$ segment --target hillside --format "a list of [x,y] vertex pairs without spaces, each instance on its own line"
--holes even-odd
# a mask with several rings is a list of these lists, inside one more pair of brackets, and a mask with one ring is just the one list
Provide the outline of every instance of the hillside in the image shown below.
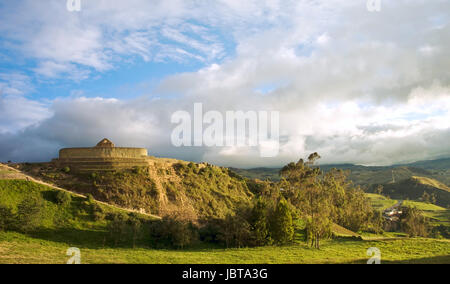
[[[406,206],[415,207],[423,212],[424,216],[428,217],[432,225],[443,225],[450,228],[450,209],[448,209],[432,204],[419,201],[405,200],[401,201],[402,206]],[[386,209],[391,207],[399,202],[399,200],[391,199],[385,196],[377,194],[371,193],[367,193],[368,198],[369,197],[372,207],[378,210],[382,211]]]
[[421,177],[413,176],[413,177],[394,183],[385,184],[383,188],[383,195],[387,195],[392,198],[399,199],[403,199],[420,200],[425,192],[429,195],[435,195],[436,199],[436,204],[443,207],[447,208],[450,204],[450,192],[448,187],[437,181],[430,178]]
[[[56,189],[31,181],[16,179],[0,179],[0,208],[8,208],[16,215],[24,202],[33,200],[39,209],[33,225],[34,229],[27,230],[26,233],[33,238],[40,238],[52,241],[75,245],[87,243],[98,246],[104,245],[110,242],[108,231],[108,220],[112,220],[117,216],[127,216],[131,218],[136,218],[143,222],[155,220],[153,217],[120,209],[112,206],[103,204],[91,199]],[[60,202],[58,193],[63,193],[70,196],[67,202],[64,203]],[[13,229],[22,232],[23,229]],[[20,222],[19,219],[14,222]]]
[[226,169],[206,164],[198,164],[168,159],[160,159],[154,158],[153,164],[146,167],[138,167],[128,170],[121,170],[105,172],[81,173],[74,173],[67,169],[54,168],[51,163],[29,164],[19,164],[15,166],[27,174],[50,183],[77,193],[90,194],[97,200],[103,201],[121,207],[162,216],[172,214],[181,214],[187,219],[194,220],[207,217],[224,217],[227,213],[232,213],[237,206],[250,202],[252,195],[243,179]]

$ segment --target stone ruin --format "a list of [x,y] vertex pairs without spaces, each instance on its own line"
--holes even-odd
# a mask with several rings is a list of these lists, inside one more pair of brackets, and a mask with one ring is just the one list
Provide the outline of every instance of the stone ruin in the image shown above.
[[98,143],[95,147],[85,148],[64,148],[59,151],[59,158],[51,160],[58,167],[69,167],[71,171],[82,172],[112,171],[119,169],[127,169],[142,166],[148,166],[148,154],[147,149],[143,148],[116,147],[111,141],[105,138]]

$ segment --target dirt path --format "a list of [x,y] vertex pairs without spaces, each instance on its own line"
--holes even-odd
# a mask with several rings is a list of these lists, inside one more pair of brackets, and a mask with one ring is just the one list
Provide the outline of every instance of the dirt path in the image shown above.
[[[14,168],[4,164],[0,163],[0,179],[6,179],[8,180],[15,179],[31,181],[39,184],[47,186],[54,189],[64,191],[76,196],[84,198],[88,198],[84,195],[80,194],[58,187],[54,185],[37,179],[25,174],[22,172]],[[137,210],[119,207],[108,203],[96,200],[96,202],[112,208],[123,210],[129,212],[136,213],[158,219],[162,218],[159,216],[141,212]]]

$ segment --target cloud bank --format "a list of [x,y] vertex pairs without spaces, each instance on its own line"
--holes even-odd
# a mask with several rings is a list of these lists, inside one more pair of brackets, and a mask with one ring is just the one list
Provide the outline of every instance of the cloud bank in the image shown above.
[[[0,77],[0,160],[44,161],[56,156],[59,147],[92,146],[105,136],[119,145],[148,147],[150,154],[238,167],[279,166],[317,151],[323,156],[322,163],[348,162],[375,165],[381,165],[450,156],[448,143],[450,136],[450,51],[449,1],[383,1],[381,13],[367,12],[365,1],[219,1],[213,3],[198,1],[83,1],[82,13],[60,12],[65,6],[64,1],[49,1],[45,4],[35,1],[16,1],[0,6],[0,32],[3,44],[36,64],[28,75],[5,71]],[[279,157],[261,159],[257,148],[173,147],[170,143],[170,134],[175,125],[170,124],[170,116],[177,110],[192,111],[195,102],[202,102],[206,111],[215,110],[224,113],[228,110],[276,110],[280,112],[281,147]],[[127,100],[107,97],[88,98],[65,95],[53,100],[33,99],[33,82],[30,77],[46,80],[64,77],[81,83],[87,78],[115,71],[121,63],[126,62],[132,66],[138,62],[173,62],[200,62],[203,66],[197,71],[173,74],[163,79],[151,93]]]

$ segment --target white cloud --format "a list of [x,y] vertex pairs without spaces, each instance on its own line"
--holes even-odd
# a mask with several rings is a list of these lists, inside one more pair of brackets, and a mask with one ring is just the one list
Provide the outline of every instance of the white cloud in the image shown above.
[[[34,1],[21,1],[19,7],[27,8],[8,24],[2,21],[0,31],[21,42],[20,47],[26,55],[41,60],[35,72],[50,77],[56,75],[110,70],[120,60],[174,60],[183,62],[192,58],[205,63],[205,67],[195,72],[177,74],[166,78],[155,91],[160,100],[144,98],[129,101],[99,98],[78,98],[56,99],[47,111],[53,114],[49,119],[40,119],[39,125],[26,128],[27,124],[15,126],[21,128],[20,134],[0,135],[0,144],[5,145],[0,157],[25,158],[12,150],[14,141],[26,137],[37,141],[34,147],[43,149],[32,157],[43,160],[55,152],[48,147],[94,145],[100,138],[109,137],[118,145],[147,146],[152,154],[238,166],[278,166],[317,151],[323,158],[323,162],[352,162],[368,164],[388,164],[450,155],[447,141],[450,135],[450,72],[449,16],[444,12],[450,10],[450,1],[392,1],[384,3],[381,13],[368,13],[364,1],[218,1],[206,4],[196,1],[87,1],[82,12],[77,14],[56,13],[63,6],[52,0],[51,6],[39,5]],[[170,113],[180,109],[191,111],[194,102],[202,102],[207,109],[224,112],[228,110],[280,110],[282,143],[279,156],[272,159],[260,159],[258,149],[238,148],[175,148],[170,145]],[[237,44],[232,57],[227,53],[225,40]],[[176,100],[164,98],[166,94],[177,94]],[[28,27],[33,20],[42,24],[33,28]],[[10,92],[20,89],[8,84]]]

